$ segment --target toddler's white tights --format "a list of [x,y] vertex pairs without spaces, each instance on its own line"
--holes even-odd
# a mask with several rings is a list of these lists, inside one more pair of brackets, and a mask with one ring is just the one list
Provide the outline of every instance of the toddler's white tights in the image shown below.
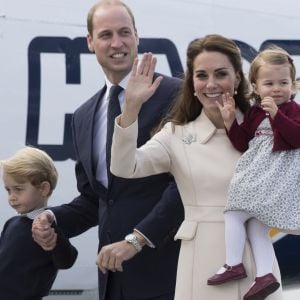
[[227,211],[225,214],[225,232],[226,254],[226,264],[230,266],[236,265],[242,262],[246,237],[247,234],[249,240],[256,265],[256,276],[259,277],[272,272],[275,255],[273,246],[268,233],[270,228],[256,219],[252,217],[247,213],[243,211]]

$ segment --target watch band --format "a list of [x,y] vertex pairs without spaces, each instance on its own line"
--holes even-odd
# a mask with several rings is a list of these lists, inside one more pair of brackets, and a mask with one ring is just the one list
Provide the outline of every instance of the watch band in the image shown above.
[[125,238],[126,241],[132,245],[133,245],[137,252],[140,252],[142,249],[142,247],[136,236],[137,235],[132,234],[128,234]]

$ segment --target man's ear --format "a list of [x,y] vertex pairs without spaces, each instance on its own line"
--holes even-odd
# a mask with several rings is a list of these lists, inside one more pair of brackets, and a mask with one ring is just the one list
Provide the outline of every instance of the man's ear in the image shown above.
[[87,38],[86,36],[88,48],[90,52],[94,52],[93,42],[92,37],[90,34],[87,34]]

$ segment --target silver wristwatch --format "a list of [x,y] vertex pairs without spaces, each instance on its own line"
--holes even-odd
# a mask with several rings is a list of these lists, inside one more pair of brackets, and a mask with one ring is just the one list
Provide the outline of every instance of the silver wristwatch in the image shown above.
[[136,236],[137,235],[131,234],[129,234],[125,236],[125,240],[132,245],[133,245],[137,252],[140,252],[142,249],[142,247]]

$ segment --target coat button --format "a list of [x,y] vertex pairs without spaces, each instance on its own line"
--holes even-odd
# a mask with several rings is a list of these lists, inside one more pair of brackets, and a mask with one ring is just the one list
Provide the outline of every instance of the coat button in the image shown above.
[[114,200],[113,199],[109,199],[108,203],[111,207],[114,203]]

